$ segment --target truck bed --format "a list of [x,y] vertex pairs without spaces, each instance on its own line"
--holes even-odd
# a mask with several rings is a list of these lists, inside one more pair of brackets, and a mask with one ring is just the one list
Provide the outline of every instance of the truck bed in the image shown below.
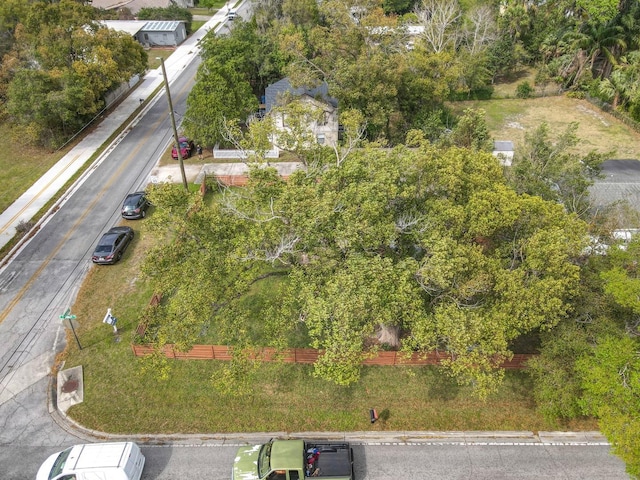
[[341,477],[352,478],[352,466],[353,460],[350,445],[347,443],[329,443],[316,442],[312,443],[305,443],[305,453],[311,449],[317,448],[319,452],[319,457],[315,463],[314,470],[319,468],[318,475],[307,477],[305,478],[322,478]]

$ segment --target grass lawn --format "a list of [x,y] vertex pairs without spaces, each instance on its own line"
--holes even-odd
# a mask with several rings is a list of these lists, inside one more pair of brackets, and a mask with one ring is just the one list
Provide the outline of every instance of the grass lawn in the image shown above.
[[7,150],[11,154],[0,155],[0,211],[4,211],[31,186],[50,168],[67,153],[70,147],[57,151],[52,151],[45,149],[27,146],[20,143],[20,139],[12,137],[8,125],[4,122],[0,122],[0,137],[7,141]]
[[[109,327],[104,325],[104,339],[73,356],[84,368],[84,402],[71,408],[68,413],[77,421],[89,428],[120,434],[147,433],[193,433],[279,431],[435,430],[524,430],[533,431],[563,428],[570,430],[592,430],[598,428],[594,421],[578,421],[562,426],[548,424],[533,409],[528,378],[523,373],[509,372],[500,392],[485,402],[472,399],[467,389],[459,387],[435,368],[387,367],[364,367],[360,383],[349,387],[339,387],[313,377],[310,366],[298,365],[262,364],[252,382],[253,392],[247,396],[236,397],[220,394],[213,386],[212,379],[222,374],[222,362],[173,360],[170,380],[160,381],[149,373],[141,373],[141,360],[134,359],[125,339],[117,345],[110,337]],[[376,407],[383,419],[374,425],[369,422],[368,409]]]
[[451,103],[450,107],[456,112],[460,112],[469,107],[484,109],[490,133],[495,140],[512,140],[516,146],[523,143],[525,132],[531,132],[543,122],[549,123],[552,136],[562,132],[570,122],[578,122],[579,126],[577,134],[581,141],[575,149],[582,154],[593,150],[604,152],[615,151],[611,158],[630,159],[640,159],[640,133],[634,131],[612,116],[600,110],[585,100],[572,99],[565,96],[550,96],[528,99],[507,98],[487,101],[468,101]]
[[[142,254],[151,246],[153,238],[146,232],[146,220],[123,222],[133,227],[136,235],[132,245],[118,264],[111,266],[92,266],[71,310],[77,317],[76,329],[82,348],[69,335],[64,368],[82,365],[84,370],[84,402],[71,408],[68,413],[73,419],[92,429],[121,434],[144,433],[195,433],[275,431],[434,430],[597,430],[597,424],[589,418],[560,426],[549,424],[536,412],[530,394],[531,382],[523,372],[507,372],[506,380],[500,391],[485,402],[472,398],[468,388],[459,387],[439,369],[431,367],[364,367],[360,383],[349,387],[341,387],[313,377],[311,365],[262,364],[251,379],[252,394],[237,397],[226,395],[215,389],[214,379],[224,374],[225,362],[201,360],[190,361],[172,360],[170,380],[162,381],[144,368],[148,363],[133,356],[130,346],[140,310],[150,299],[152,291],[138,276]],[[257,281],[248,300],[259,310],[261,299],[273,286]],[[101,322],[108,307],[118,319],[119,342],[110,326]],[[376,408],[382,419],[372,426],[368,414],[369,408]]]

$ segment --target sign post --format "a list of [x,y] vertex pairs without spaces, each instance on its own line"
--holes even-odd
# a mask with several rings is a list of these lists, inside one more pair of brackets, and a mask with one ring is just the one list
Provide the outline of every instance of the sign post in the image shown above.
[[79,341],[79,339],[76,333],[73,325],[72,320],[76,319],[76,315],[72,315],[70,312],[70,308],[68,308],[63,314],[58,317],[62,320],[68,320],[75,339],[77,343],[79,350],[82,350],[82,347]]
[[117,318],[112,315],[111,310],[109,307],[103,321],[103,323],[113,326],[114,331],[114,335],[118,333],[117,327],[116,326]]

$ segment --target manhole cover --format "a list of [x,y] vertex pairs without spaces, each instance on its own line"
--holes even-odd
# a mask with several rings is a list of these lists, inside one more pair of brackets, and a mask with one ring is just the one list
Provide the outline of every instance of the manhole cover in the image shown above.
[[71,378],[65,382],[61,388],[62,393],[69,393],[73,392],[77,390],[79,384],[78,380]]

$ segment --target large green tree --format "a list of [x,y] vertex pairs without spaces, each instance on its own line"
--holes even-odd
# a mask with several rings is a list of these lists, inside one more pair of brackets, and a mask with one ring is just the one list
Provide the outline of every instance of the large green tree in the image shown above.
[[[550,329],[566,316],[578,283],[578,267],[573,261],[582,251],[586,237],[584,224],[557,204],[511,191],[505,184],[500,166],[491,154],[459,148],[444,149],[418,142],[418,149],[399,147],[391,151],[368,147],[351,151],[337,163],[332,149],[315,149],[314,160],[283,182],[272,169],[258,164],[252,169],[249,185],[240,191],[226,190],[222,200],[210,208],[184,196],[176,209],[175,192],[152,198],[159,210],[184,217],[174,221],[159,215],[159,227],[172,230],[173,243],[151,254],[145,269],[165,296],[165,310],[186,316],[193,324],[190,335],[179,337],[184,348],[197,341],[198,322],[236,326],[239,332],[251,331],[251,320],[237,301],[260,276],[280,271],[288,282],[268,310],[269,317],[261,336],[252,341],[282,346],[288,332],[303,331],[310,345],[326,352],[316,366],[316,375],[345,385],[357,380],[361,361],[383,344],[398,345],[407,352],[440,350],[448,359],[444,364],[459,381],[475,385],[479,396],[494,391],[501,378],[499,363],[511,355],[511,344],[519,335],[537,329]],[[171,342],[173,324],[156,317],[158,336]],[[212,292],[208,283],[220,281]],[[205,288],[197,283],[206,276]]]
[[95,12],[92,8],[71,0],[57,2],[34,1],[29,4],[15,30],[15,40],[11,50],[3,59],[2,77],[7,83],[5,108],[11,122],[21,133],[24,141],[56,146],[60,144],[92,119],[94,115],[104,107],[104,95],[134,75],[144,73],[148,56],[130,35],[107,29],[94,22]]
[[238,21],[229,34],[220,36],[207,35],[202,42],[202,63],[198,71],[196,84],[189,95],[183,127],[187,134],[205,144],[212,146],[219,142],[224,142],[229,136],[226,126],[229,122],[244,123],[250,115],[257,112],[259,107],[258,99],[263,95],[267,86],[283,77],[282,71],[287,57],[281,53],[268,34],[259,36],[256,21],[246,22]]
[[640,343],[637,337],[607,337],[599,339],[593,355],[582,357],[577,364],[585,393],[582,402],[585,413],[598,417],[601,429],[612,445],[613,451],[626,462],[628,472],[635,477],[640,476],[640,444],[638,440],[640,433]]
[[576,134],[578,123],[572,123],[555,138],[551,138],[551,134],[548,124],[543,123],[532,132],[525,134],[525,141],[518,148],[508,175],[511,185],[520,193],[526,193],[539,196],[545,199],[562,203],[568,211],[587,216],[591,205],[589,199],[589,188],[601,174],[601,164],[611,154],[592,151],[585,155],[576,153],[575,147],[580,142]]
[[206,145],[213,145],[223,142],[227,137],[225,129],[228,120],[239,123],[246,121],[249,114],[258,110],[258,102],[256,97],[252,94],[251,87],[244,76],[233,64],[221,64],[214,59],[209,59],[202,64],[197,75],[197,82],[191,91],[187,99],[187,108],[182,126],[188,135]]

